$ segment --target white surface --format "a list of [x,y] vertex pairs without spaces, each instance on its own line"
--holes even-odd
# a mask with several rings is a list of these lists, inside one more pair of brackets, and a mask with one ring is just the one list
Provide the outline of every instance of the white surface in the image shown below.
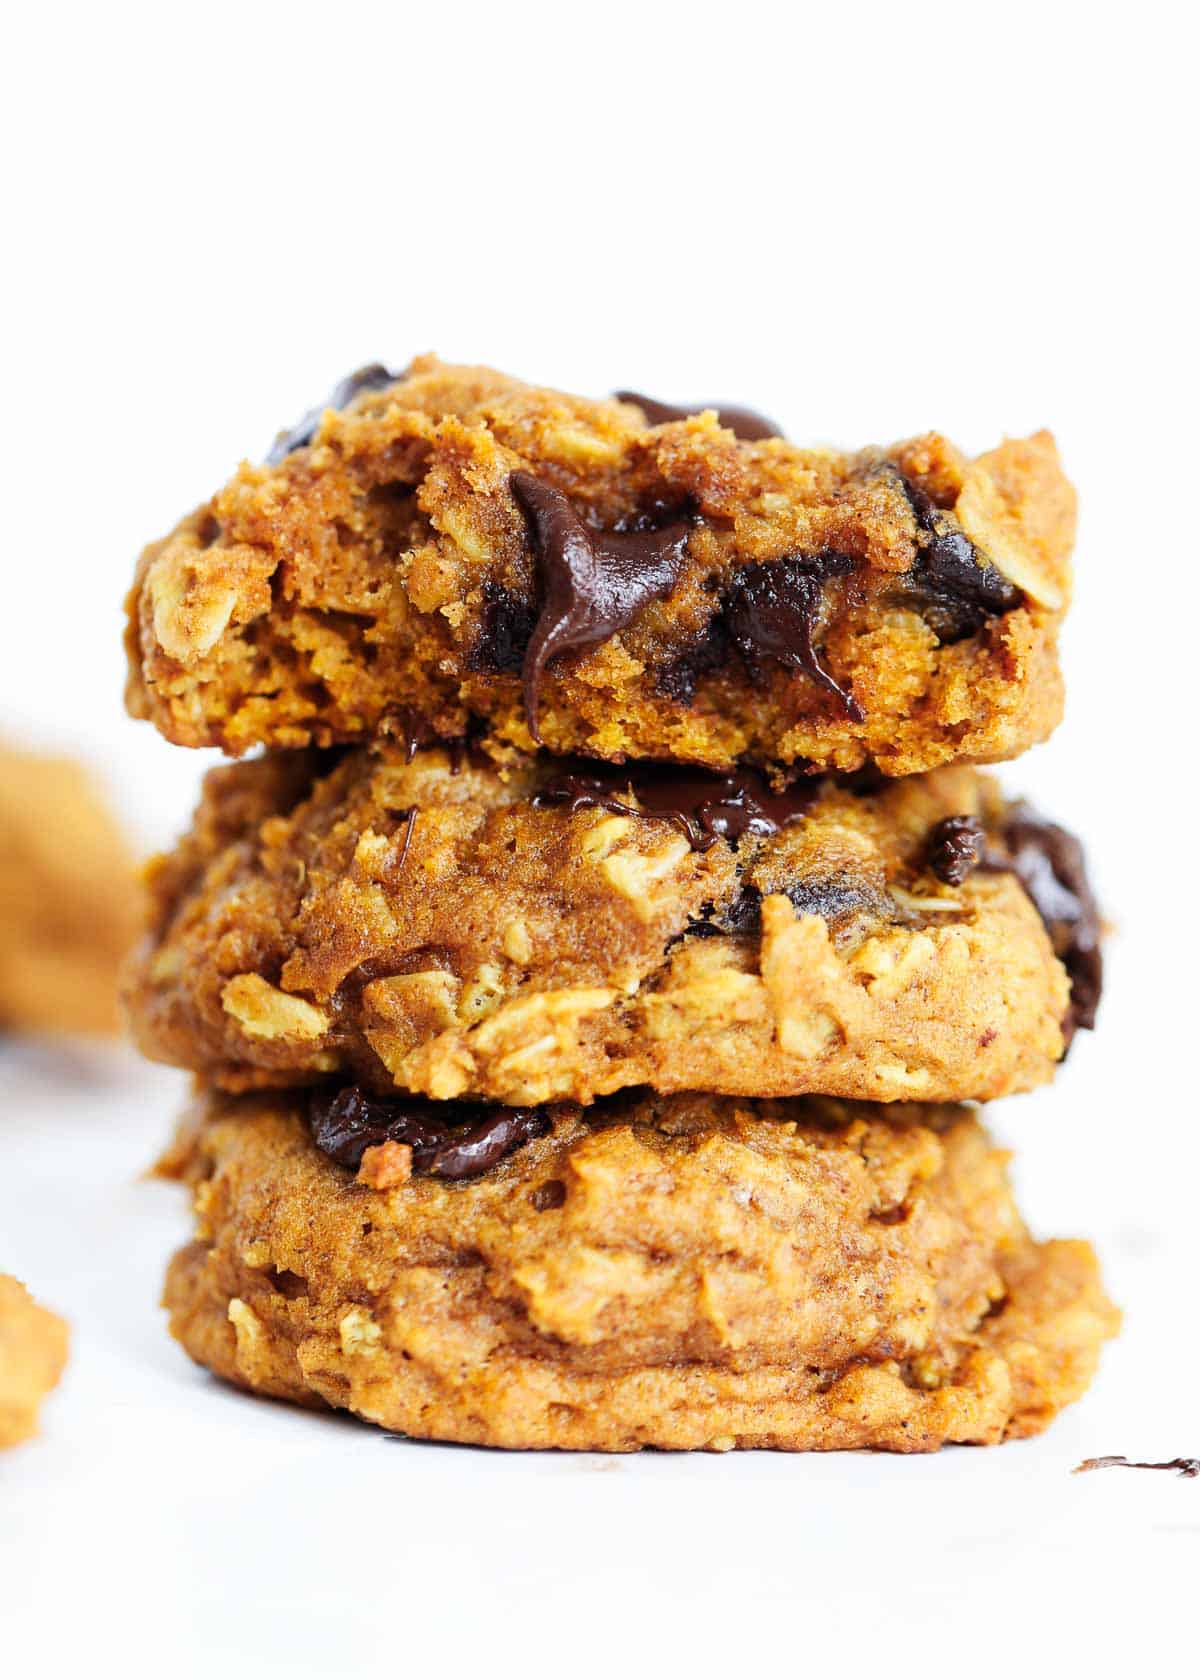
[[1194,56],[1177,6],[651,7],[326,8],[218,5],[25,8],[5,43],[4,156],[20,165],[6,213],[4,602],[0,726],[92,756],[146,844],[184,823],[202,763],[122,718],[118,604],[136,551],[357,364],[433,347],[585,391],[632,385],[667,397],[740,399],[779,417],[794,437],[858,443],[938,426],[972,449],[1044,423],[1054,427],[1083,497],[1077,604],[1067,637],[1070,715],[1054,741],[1005,775],[1084,833],[1118,932],[1102,1032],[1079,1045],[1055,1090],[993,1110],[1037,1230],[1094,1235],[1129,1323],[1092,1394],[1037,1443],[929,1458],[532,1458],[423,1447],[233,1396],[193,1371],[166,1338],[155,1304],[164,1257],[185,1229],[179,1193],[136,1179],[164,1134],[182,1082],[126,1062],[98,1077],[10,1047],[0,1061],[0,1259],[72,1319],[74,1356],[40,1442],[0,1460],[0,1670],[72,1675],[108,1655],[130,1676],[492,1670],[726,1669],[1044,1670],[1052,1649],[1081,1674],[1168,1654],[1185,1631],[1200,1554],[1200,1484],[1133,1472],[1067,1474],[1088,1453],[1200,1453],[1194,1212],[1200,1153],[1195,1111],[1195,608]]

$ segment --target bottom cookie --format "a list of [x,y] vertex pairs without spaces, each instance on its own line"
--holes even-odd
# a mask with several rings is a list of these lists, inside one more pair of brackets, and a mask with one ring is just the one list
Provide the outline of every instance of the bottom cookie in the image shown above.
[[545,1130],[466,1183],[472,1146],[437,1147],[422,1133],[420,1104],[402,1142],[382,1141],[350,1100],[339,1132],[326,1101],[316,1136],[349,1167],[317,1148],[301,1096],[202,1097],[160,1169],[193,1185],[198,1237],[171,1261],[165,1295],[173,1332],[195,1360],[242,1387],[303,1403],[336,1406],[413,1437],[517,1448],[631,1450],[641,1447],[932,1450],[947,1442],[992,1443],[1038,1432],[1089,1384],[1103,1341],[1119,1327],[1087,1243],[1032,1241],[1012,1201],[1004,1160],[970,1110],[952,1106],[872,1105],[809,1099],[774,1102],[634,1094],[582,1109],[566,1104],[515,1119],[507,1136]]
[[66,1361],[68,1334],[65,1323],[33,1300],[22,1284],[10,1276],[0,1274],[0,1449],[14,1445],[36,1434],[38,1409],[46,1394],[57,1384]]

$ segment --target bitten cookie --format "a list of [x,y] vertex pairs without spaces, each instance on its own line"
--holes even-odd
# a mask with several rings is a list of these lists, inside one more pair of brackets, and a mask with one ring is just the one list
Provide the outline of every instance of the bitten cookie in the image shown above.
[[855,454],[799,447],[711,411],[649,425],[665,411],[647,400],[595,402],[525,385],[488,369],[447,366],[425,356],[399,376],[371,367],[343,384],[327,409],[284,437],[268,465],[250,466],[142,556],[129,600],[129,708],[181,744],[245,750],[359,740],[398,707],[415,707],[447,738],[481,719],[503,743],[615,759],[644,756],[728,767],[741,760],[851,771],[869,761],[895,776],[957,760],[1002,761],[1049,734],[1062,712],[1056,636],[1069,596],[1075,501],[1047,432],[968,459],[937,434]]
[[10,1276],[0,1274],[0,1448],[11,1447],[36,1433],[39,1406],[46,1395],[58,1382],[67,1358],[68,1330],[63,1322],[32,1299],[23,1285]]
[[164,1166],[193,1186],[198,1235],[171,1263],[165,1293],[173,1332],[193,1358],[230,1381],[263,1394],[342,1408],[409,1436],[519,1448],[630,1450],[640,1447],[931,1450],[947,1442],[989,1443],[1038,1432],[1089,1384],[1101,1345],[1119,1324],[1085,1242],[1032,1242],[1013,1203],[1001,1154],[967,1110],[908,1105],[888,1110],[819,1100],[756,1104],[703,1096],[618,1098],[583,1112],[572,1105],[522,1117],[500,1160],[478,1158],[479,1138],[498,1117],[465,1133],[433,1105],[375,1104],[353,1093],[318,1100],[315,1140],[295,1094],[202,1099]]
[[42,757],[0,746],[0,1030],[110,1034],[119,1031],[117,971],[138,934],[140,911],[133,860],[121,834],[82,767],[67,759]]
[[304,1083],[338,1072],[377,1088],[522,1103],[591,1098],[633,1085],[778,1097],[815,1092],[874,1100],[996,1097],[1049,1079],[1075,1024],[1090,1022],[1099,985],[1098,925],[1079,857],[1068,836],[1006,804],[990,780],[960,766],[901,781],[809,779],[777,793],[759,776],[523,758],[500,768],[466,751],[422,750],[410,739],[352,751],[333,767],[319,755],[284,754],[211,772],[192,834],[150,870],[154,925],[127,985],[133,1030],[147,1055],[193,1069],[228,1089]]

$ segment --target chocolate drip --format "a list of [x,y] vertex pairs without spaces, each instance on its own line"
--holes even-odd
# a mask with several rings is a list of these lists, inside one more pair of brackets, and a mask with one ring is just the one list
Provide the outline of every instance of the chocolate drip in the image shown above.
[[619,391],[614,394],[618,400],[635,405],[642,409],[649,424],[654,425],[685,419],[706,409],[715,409],[721,425],[732,432],[742,441],[758,441],[783,435],[779,427],[767,418],[747,408],[704,403],[687,406],[671,405],[632,391]]
[[1131,1461],[1122,1455],[1109,1455],[1084,1460],[1075,1467],[1073,1474],[1112,1467],[1120,1467],[1175,1472],[1187,1479],[1200,1478],[1200,1458],[1177,1458],[1166,1461]]
[[647,604],[668,594],[676,582],[684,559],[691,524],[683,519],[651,529],[600,532],[586,525],[564,495],[525,472],[516,472],[510,478],[511,489],[527,518],[539,565],[542,606],[523,661],[524,698],[530,731],[537,744],[542,744],[538,723],[540,688],[545,667],[554,656],[565,651],[590,647],[626,628]]
[[948,885],[961,885],[980,861],[984,840],[984,829],[978,819],[969,815],[955,815],[941,820],[930,832],[927,849],[928,866],[936,877]]
[[[1013,805],[1002,828],[994,835],[984,839],[977,866],[989,872],[1013,871],[1043,918],[1055,950],[1071,980],[1071,996],[1062,1031],[1068,1047],[1077,1029],[1094,1027],[1103,981],[1103,960],[1101,950],[1102,918],[1087,876],[1084,853],[1078,840],[1065,829],[1042,819],[1029,806]],[[970,871],[969,865],[954,883],[959,885]],[[933,844],[944,823],[931,832]],[[954,818],[951,823],[971,820]]]
[[332,1161],[356,1172],[367,1149],[390,1141],[408,1146],[412,1151],[412,1171],[457,1181],[478,1177],[523,1144],[548,1132],[551,1122],[546,1110],[482,1106],[456,1102],[436,1102],[410,1097],[381,1098],[350,1085],[331,1094],[327,1089],[314,1092],[310,1100],[309,1121],[314,1142]]
[[359,369],[342,380],[337,386],[325,404],[311,410],[293,427],[278,434],[266,458],[269,465],[278,465],[292,452],[311,443],[326,408],[342,410],[363,391],[383,389],[401,377],[378,362]]
[[768,836],[801,819],[817,796],[814,783],[798,782],[777,793],[759,772],[746,768],[727,776],[676,765],[642,763],[620,766],[576,760],[546,782],[532,800],[536,808],[565,807],[572,812],[593,808],[636,817],[659,817],[671,822],[697,851],[706,851],[720,839],[735,843],[745,835]]
[[448,756],[450,772],[457,776],[468,762],[485,769],[490,767],[490,762],[480,748],[478,739],[470,734],[447,737],[440,734],[427,719],[413,709],[401,706],[392,710],[379,724],[379,735],[397,740],[402,745],[405,765],[411,764],[419,752],[440,747]]
[[831,577],[848,575],[857,569],[858,562],[852,557],[830,549],[811,556],[797,555],[743,568],[734,579],[724,603],[724,613],[732,639],[753,670],[761,659],[770,659],[790,669],[803,671],[819,686],[836,697],[846,717],[859,723],[864,719],[862,708],[822,665],[813,642],[824,586]]

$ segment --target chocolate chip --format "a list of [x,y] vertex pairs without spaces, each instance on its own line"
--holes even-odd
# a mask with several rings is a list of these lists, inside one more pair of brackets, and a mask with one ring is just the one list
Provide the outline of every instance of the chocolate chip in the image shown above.
[[560,1180],[552,1179],[537,1187],[530,1195],[530,1200],[536,1211],[545,1211],[557,1209],[565,1204],[567,1193],[565,1184]]
[[822,688],[836,697],[846,717],[861,722],[864,716],[862,709],[821,664],[813,640],[825,583],[831,578],[851,574],[859,565],[852,556],[829,550],[813,555],[795,555],[743,568],[734,578],[724,602],[724,613],[732,639],[753,671],[764,658],[804,672]]
[[727,776],[679,765],[644,763],[619,766],[575,760],[551,776],[533,797],[534,808],[564,807],[571,812],[593,808],[636,817],[660,817],[672,823],[698,852],[707,850],[720,839],[735,843],[745,835],[769,836],[801,819],[816,796],[812,782],[796,782],[777,793],[759,772],[746,768]]
[[357,1172],[367,1148],[391,1141],[411,1147],[413,1172],[459,1181],[478,1177],[523,1144],[548,1132],[552,1123],[546,1110],[490,1107],[457,1102],[434,1102],[412,1097],[380,1098],[355,1085],[332,1092],[318,1089],[310,1098],[309,1123],[317,1148],[341,1166]]
[[1045,820],[1026,805],[1013,806],[1000,834],[986,844],[979,866],[992,872],[1010,870],[1015,873],[1044,920],[1055,950],[1071,979],[1071,997],[1062,1032],[1068,1047],[1077,1029],[1094,1027],[1103,981],[1103,960],[1100,946],[1102,919],[1087,876],[1084,853],[1078,840],[1066,830]]
[[925,491],[888,464],[875,470],[895,479],[909,502],[920,534],[924,539],[916,564],[901,586],[926,615],[944,644],[975,634],[988,619],[1011,610],[1022,602],[1021,592],[974,545],[949,514],[939,508]]
[[342,410],[357,396],[364,391],[382,389],[395,382],[400,376],[390,371],[380,363],[372,363],[349,375],[339,383],[325,404],[311,410],[293,427],[279,433],[266,458],[269,465],[278,465],[292,452],[311,443],[319,426],[322,415],[327,408]]
[[984,829],[978,819],[969,815],[955,815],[943,819],[930,830],[927,847],[927,864],[934,875],[946,884],[957,886],[962,884],[979,862],[984,840]]
[[275,1291],[286,1299],[293,1300],[308,1297],[308,1283],[306,1278],[288,1269],[277,1271],[267,1273],[267,1280]]
[[697,638],[680,653],[659,667],[654,674],[656,688],[665,697],[683,704],[690,704],[700,678],[724,667],[729,660],[732,644],[727,625],[722,615],[716,614]]
[[682,566],[691,524],[681,519],[654,529],[600,532],[586,525],[563,494],[528,474],[520,472],[511,475],[511,489],[527,518],[539,565],[542,605],[523,662],[524,695],[530,733],[542,745],[538,724],[540,686],[546,665],[557,653],[594,646],[628,626],[645,605],[671,592]]
[[1200,1478],[1200,1458],[1177,1458],[1166,1461],[1131,1461],[1122,1455],[1110,1455],[1085,1460],[1075,1467],[1074,1474],[1111,1467],[1121,1467],[1174,1472],[1187,1479]]
[[749,409],[731,406],[720,406],[710,403],[700,403],[690,406],[677,406],[658,401],[636,392],[619,391],[614,394],[618,400],[635,405],[642,409],[649,424],[654,425],[685,419],[706,409],[716,409],[720,424],[744,441],[757,441],[784,435],[775,423]]
[[528,602],[499,584],[490,581],[484,583],[482,590],[484,599],[478,635],[467,661],[470,670],[494,674],[515,673],[521,670],[538,617]]

